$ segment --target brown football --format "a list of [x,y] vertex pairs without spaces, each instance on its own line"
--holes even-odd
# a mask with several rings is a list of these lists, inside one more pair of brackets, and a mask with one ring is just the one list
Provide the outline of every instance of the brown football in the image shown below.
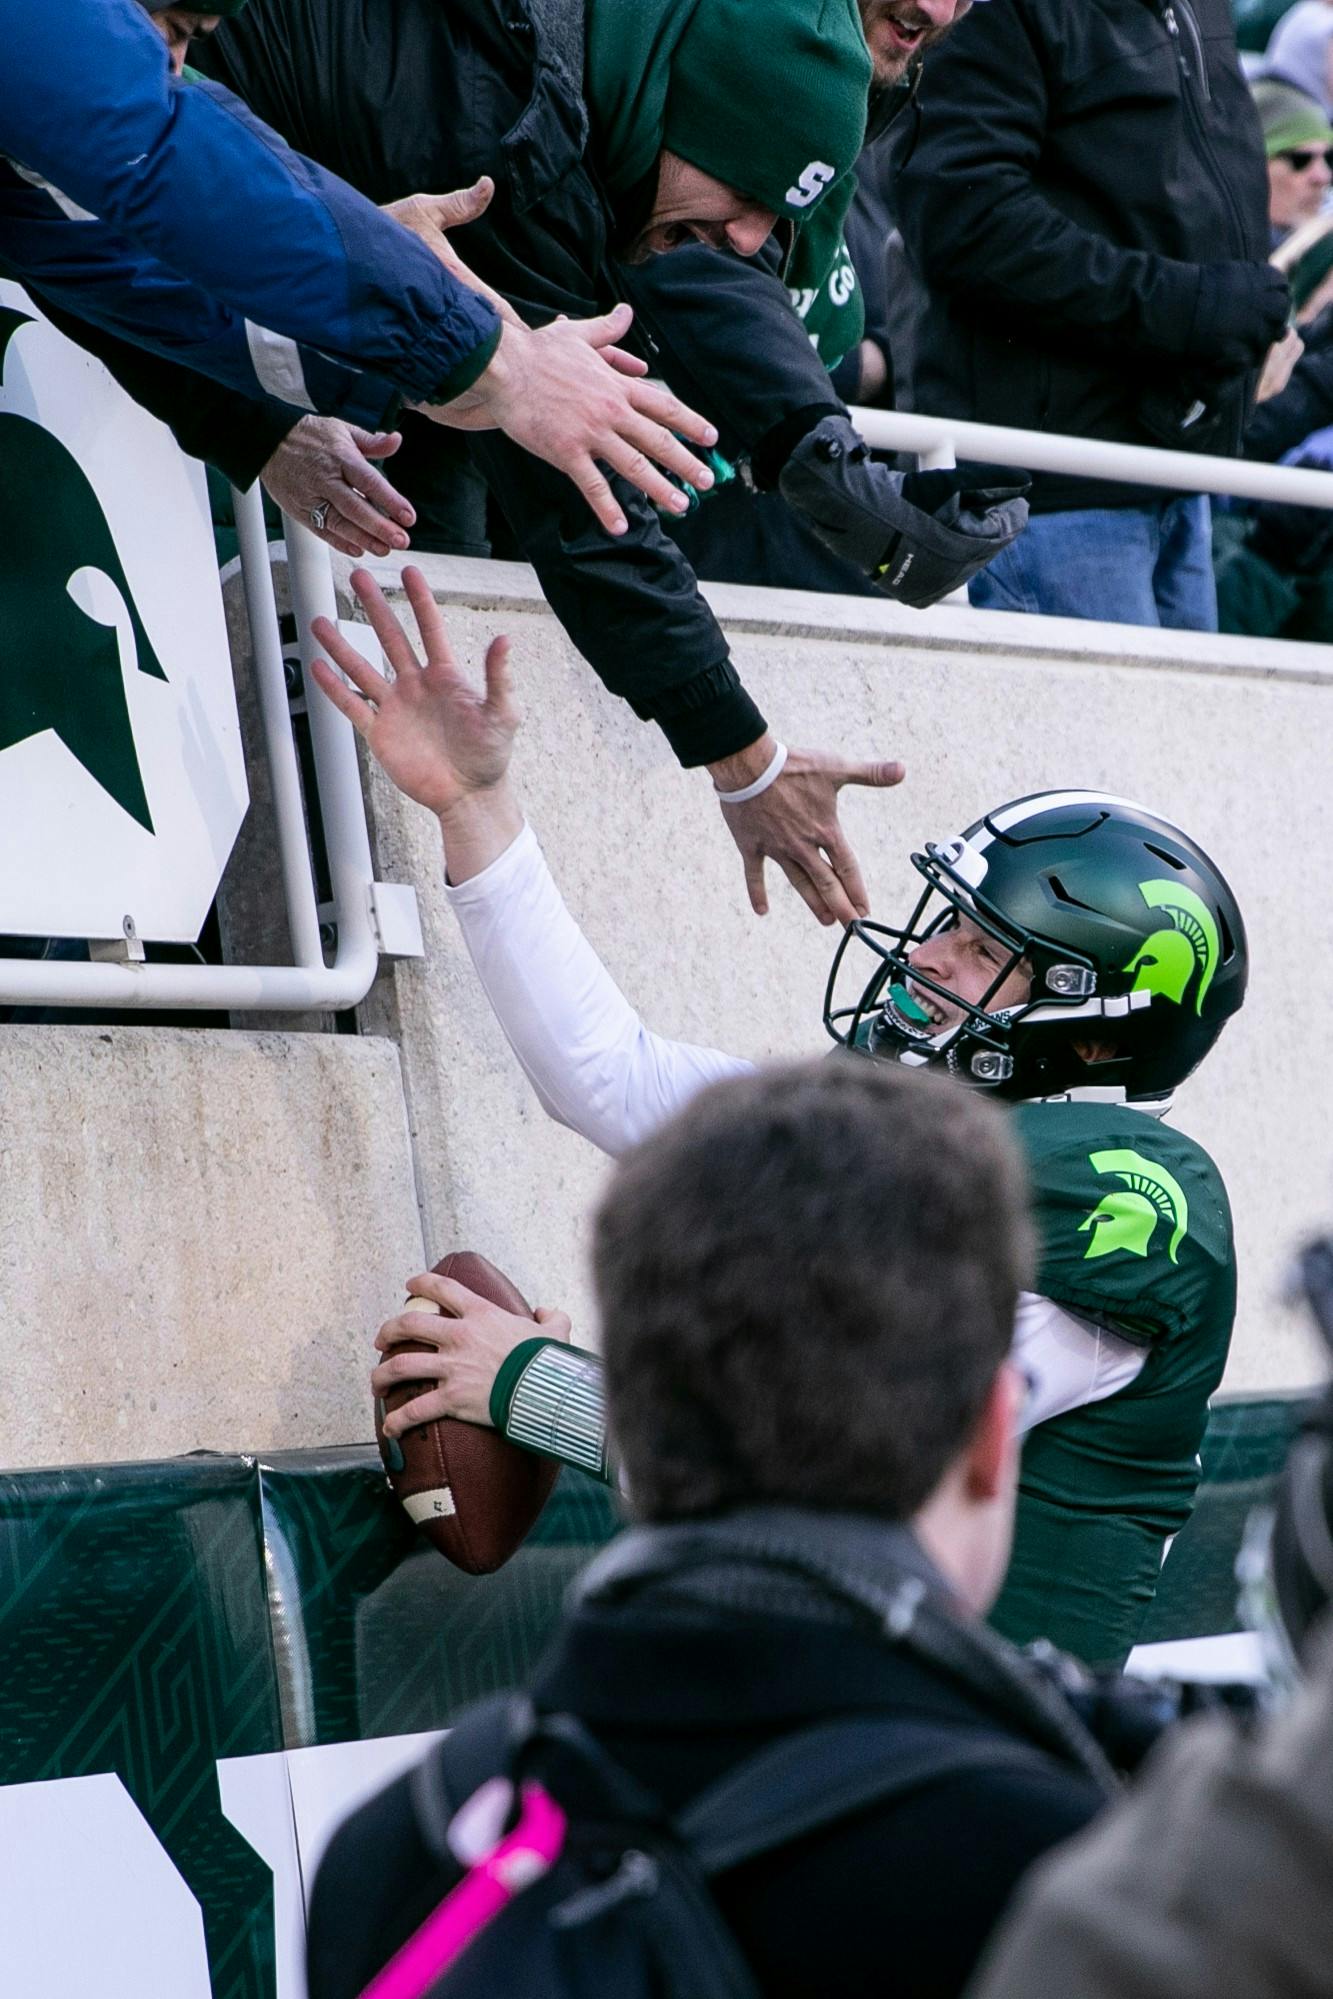
[[[449,1561],[470,1574],[487,1574],[499,1568],[515,1553],[537,1520],[556,1480],[558,1465],[508,1442],[493,1429],[449,1417],[436,1418],[392,1440],[384,1435],[382,1416],[433,1386],[429,1381],[404,1382],[375,1404],[376,1437],[391,1488],[414,1522]],[[531,1308],[511,1281],[479,1254],[456,1251],[432,1267],[507,1311],[532,1318]],[[393,1351],[432,1351],[428,1342],[401,1342]],[[413,1302],[428,1310],[439,1311],[425,1300]]]

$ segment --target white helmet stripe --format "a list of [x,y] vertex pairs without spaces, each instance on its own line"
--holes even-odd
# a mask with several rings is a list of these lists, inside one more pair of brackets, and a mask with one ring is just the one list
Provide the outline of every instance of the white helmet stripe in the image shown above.
[[1116,807],[1151,820],[1158,820],[1160,815],[1138,804],[1115,795],[1092,791],[1042,792],[987,816],[997,832],[1004,833],[1021,824],[1048,811],[1072,806],[1087,805]]

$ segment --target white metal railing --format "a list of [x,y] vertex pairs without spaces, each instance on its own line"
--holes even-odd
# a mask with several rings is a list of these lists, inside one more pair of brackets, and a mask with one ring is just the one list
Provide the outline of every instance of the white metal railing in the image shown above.
[[923,468],[951,467],[958,456],[968,460],[1167,489],[1177,492],[1204,493],[1333,509],[1333,473],[1119,443],[899,412],[854,407],[849,413],[861,434],[873,448],[915,454]]
[[[353,729],[331,704],[319,698],[309,704],[309,725],[331,887],[329,917],[338,932],[334,963],[325,965],[260,490],[234,495],[264,745],[271,778],[282,876],[294,964],[278,966],[72,962],[0,958],[0,1004],[73,1008],[275,1011],[332,1010],[355,1006],[375,979],[381,952],[417,956],[420,936],[402,890],[375,882]],[[338,617],[329,550],[301,524],[284,520],[292,602],[304,668],[313,650],[309,627],[314,616]],[[363,642],[366,628],[357,626],[355,642]],[[396,925],[400,934],[386,939],[388,925]]]
[[[371,987],[381,954],[419,955],[420,941],[410,891],[375,882],[353,729],[327,701],[309,703],[309,724],[331,886],[331,905],[324,913],[337,925],[336,957],[325,965],[260,490],[234,495],[262,730],[271,782],[284,896],[294,963],[281,966],[145,964],[101,959],[90,963],[0,958],[0,1004],[81,1008],[292,1011],[338,1009],[357,1005]],[[917,455],[922,467],[945,467],[964,459],[1181,491],[1280,501],[1333,511],[1333,473],[897,412],[853,408],[850,415],[873,447]],[[310,622],[318,614],[336,620],[336,600],[329,551],[303,524],[284,521],[292,601],[304,668],[311,654]],[[358,645],[366,640],[365,626],[347,628]]]

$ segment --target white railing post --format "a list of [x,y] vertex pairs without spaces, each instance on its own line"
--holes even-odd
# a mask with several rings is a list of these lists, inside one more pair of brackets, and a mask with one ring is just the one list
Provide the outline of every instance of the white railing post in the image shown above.
[[262,490],[257,481],[246,493],[231,489],[252,646],[256,688],[272,795],[290,936],[296,965],[323,969],[324,962],[304,814],[302,789],[293,733],[264,515]]

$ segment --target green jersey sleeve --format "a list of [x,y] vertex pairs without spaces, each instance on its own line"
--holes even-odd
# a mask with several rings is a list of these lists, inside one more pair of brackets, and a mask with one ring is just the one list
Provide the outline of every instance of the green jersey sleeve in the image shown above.
[[1026,1157],[1038,1240],[1037,1291],[1070,1309],[1149,1342],[1178,1335],[1188,1335],[1197,1359],[1224,1360],[1235,1303],[1234,1247],[1229,1203],[1216,1166],[1195,1140],[1126,1105],[1040,1102],[1016,1106],[1013,1126]]

